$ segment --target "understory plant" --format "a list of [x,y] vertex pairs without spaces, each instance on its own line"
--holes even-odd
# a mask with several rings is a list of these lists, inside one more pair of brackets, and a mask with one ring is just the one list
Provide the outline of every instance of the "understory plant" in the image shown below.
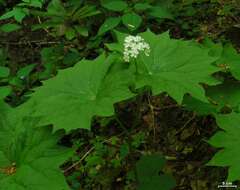
[[[111,189],[110,185],[113,180],[124,182],[127,189],[150,190],[171,190],[177,183],[171,173],[163,171],[168,157],[163,154],[152,151],[141,151],[137,149],[143,145],[146,135],[144,130],[138,131],[139,114],[144,95],[161,98],[163,94],[175,101],[176,105],[184,110],[192,111],[195,116],[209,116],[215,120],[219,129],[210,139],[204,139],[209,145],[217,148],[216,155],[205,165],[223,167],[228,169],[228,176],[226,182],[231,183],[240,180],[239,152],[240,118],[240,56],[235,48],[229,43],[216,43],[208,39],[193,40],[173,39],[169,31],[158,34],[153,31],[165,21],[170,25],[175,22],[192,36],[200,32],[199,27],[197,31],[189,31],[188,20],[192,19],[192,25],[196,26],[195,19],[198,15],[194,8],[202,5],[200,1],[176,1],[175,8],[172,0],[166,1],[143,0],[139,1],[105,0],[97,1],[23,0],[12,8],[8,7],[0,19],[3,23],[0,27],[0,31],[8,33],[25,26],[24,20],[33,16],[30,29],[47,33],[47,39],[62,40],[56,42],[59,46],[41,47],[41,64],[32,63],[19,67],[15,73],[10,68],[10,61],[5,50],[0,49],[0,190],[78,190],[82,188],[95,188],[92,183],[102,185],[107,189]],[[98,137],[86,137],[90,142],[80,142],[77,131],[86,131],[90,133],[94,130],[105,130],[110,124],[123,131],[121,138],[116,136],[105,139]],[[131,117],[128,125],[123,121],[118,110],[132,102],[136,103],[136,118]],[[233,9],[232,4],[224,4],[221,0],[212,2],[223,7],[217,12],[223,16],[231,14]],[[67,137],[76,134],[75,141],[64,147],[61,143]],[[17,103],[10,101],[14,93],[22,95],[21,100]],[[136,131],[130,133],[129,124]],[[121,165],[125,165],[123,178]],[[0,1],[0,5],[7,5],[4,0]],[[128,159],[131,166],[125,163]],[[221,16],[220,23],[225,20]],[[80,159],[79,152],[83,155]],[[82,182],[82,177],[87,180]],[[87,149],[90,144],[92,148]]]
[[[36,190],[49,189],[53,190],[70,189],[65,180],[59,166],[71,158],[74,154],[74,149],[59,146],[58,142],[63,134],[79,128],[90,130],[93,119],[97,117],[104,117],[117,116],[114,110],[117,103],[131,100],[146,90],[151,92],[152,96],[166,93],[175,100],[177,104],[193,110],[201,114],[210,114],[215,117],[219,126],[223,131],[218,132],[208,141],[211,145],[222,148],[208,164],[218,166],[229,166],[228,181],[240,180],[240,169],[238,165],[238,157],[234,156],[238,154],[239,150],[238,136],[240,130],[238,124],[240,119],[239,112],[239,101],[234,95],[240,92],[235,88],[226,92],[226,88],[232,87],[224,84],[227,82],[222,80],[221,73],[231,73],[235,79],[234,83],[238,83],[239,76],[238,67],[239,56],[232,47],[207,42],[202,44],[190,41],[171,39],[168,32],[157,35],[148,30],[135,36],[116,31],[112,32],[116,43],[105,44],[108,50],[93,60],[83,59],[72,67],[59,71],[56,76],[42,82],[42,86],[33,89],[33,93],[28,96],[28,101],[13,109],[2,100],[7,94],[1,87],[0,126],[0,189],[19,190],[32,189]],[[148,161],[156,163],[164,157],[157,155],[152,157],[145,156],[140,159],[136,170],[139,174],[139,179],[138,189],[146,189],[154,184],[162,184],[162,189],[170,189],[175,185],[171,177],[159,176],[158,172],[162,165],[157,168],[148,168],[148,177],[144,172],[144,168],[148,167]],[[6,77],[8,73],[5,68],[1,68],[1,78]],[[228,105],[232,111],[226,113],[221,110]],[[217,98],[222,93],[221,100],[226,105],[221,105]]]

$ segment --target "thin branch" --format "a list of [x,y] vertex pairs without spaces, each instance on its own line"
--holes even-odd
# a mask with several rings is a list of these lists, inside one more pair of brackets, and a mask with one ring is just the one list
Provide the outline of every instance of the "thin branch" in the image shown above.
[[25,45],[34,44],[43,45],[54,44],[58,44],[62,42],[60,41],[39,41],[35,40],[37,41],[28,41],[18,42],[4,41],[0,41],[0,44],[4,44],[15,45]]
[[[90,148],[80,159],[79,161],[78,159],[78,161],[74,163],[63,171],[63,173],[66,173],[72,169],[73,169],[79,165],[91,152],[96,148],[94,146]],[[101,143],[104,143],[109,142],[111,138],[105,140]],[[119,135],[116,136],[120,136],[124,133],[120,133]]]
[[183,127],[178,130],[175,135],[177,135],[181,133],[189,124],[191,122],[195,119],[196,115],[196,113],[193,113],[192,117],[185,123]]
[[90,148],[81,158],[81,159],[76,162],[69,167],[64,170],[63,172],[66,173],[77,166],[94,150],[94,147]]

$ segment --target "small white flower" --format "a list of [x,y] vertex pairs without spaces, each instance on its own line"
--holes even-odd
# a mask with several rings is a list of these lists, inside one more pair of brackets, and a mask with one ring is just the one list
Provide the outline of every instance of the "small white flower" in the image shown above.
[[123,59],[127,62],[131,61],[130,60],[130,58],[132,58],[136,59],[139,53],[142,51],[144,52],[146,56],[149,56],[150,52],[150,48],[149,44],[145,42],[143,38],[140,36],[134,36],[130,35],[126,37],[124,41],[124,48]]

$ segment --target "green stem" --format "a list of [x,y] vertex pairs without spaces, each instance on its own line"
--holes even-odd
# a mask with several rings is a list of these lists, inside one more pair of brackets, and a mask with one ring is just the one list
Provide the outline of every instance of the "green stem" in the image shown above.
[[[126,131],[127,137],[127,142],[129,150],[130,155],[133,154],[134,150],[131,144],[132,141],[131,134],[120,120],[117,116],[116,114],[115,117],[115,118],[120,127],[124,130],[125,133]],[[134,174],[137,184],[139,184],[139,179],[138,177],[136,165],[134,164],[134,169],[133,167]],[[132,163],[135,163],[135,161],[131,155],[130,160]]]
[[136,59],[134,59],[134,62],[136,70],[136,74],[139,74],[138,69],[138,67]]

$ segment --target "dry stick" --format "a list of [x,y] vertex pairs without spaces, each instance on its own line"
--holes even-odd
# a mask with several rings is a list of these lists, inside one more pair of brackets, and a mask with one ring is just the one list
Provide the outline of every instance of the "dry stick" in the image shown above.
[[58,44],[62,42],[58,41],[40,41],[34,40],[36,41],[31,41],[17,42],[0,41],[0,44],[4,44],[15,45],[28,45],[34,43],[40,45],[54,44]]
[[81,163],[94,149],[94,147],[93,147],[87,151],[81,158],[80,160],[76,162],[72,165],[63,171],[65,173],[69,171]]
[[[73,164],[69,167],[64,170],[63,173],[65,173],[69,171],[77,166],[95,149],[95,147],[91,147],[80,159],[81,160],[79,160]],[[105,143],[108,142],[111,138],[105,140],[101,143]],[[123,135],[122,134],[122,133],[118,135],[119,136]]]
[[152,121],[151,128],[153,128],[154,142],[156,142],[156,133],[155,122],[154,107],[151,102],[150,95],[148,94],[147,98],[148,96],[148,106],[150,107],[152,120],[151,123]]
[[[41,20],[39,16],[37,16],[39,24],[42,24]],[[45,32],[46,31],[49,35],[49,31],[47,29],[43,28]]]
[[193,113],[193,116],[185,123],[183,127],[178,130],[175,135],[177,135],[183,131],[188,125],[188,124],[194,120],[196,116],[196,113]]

